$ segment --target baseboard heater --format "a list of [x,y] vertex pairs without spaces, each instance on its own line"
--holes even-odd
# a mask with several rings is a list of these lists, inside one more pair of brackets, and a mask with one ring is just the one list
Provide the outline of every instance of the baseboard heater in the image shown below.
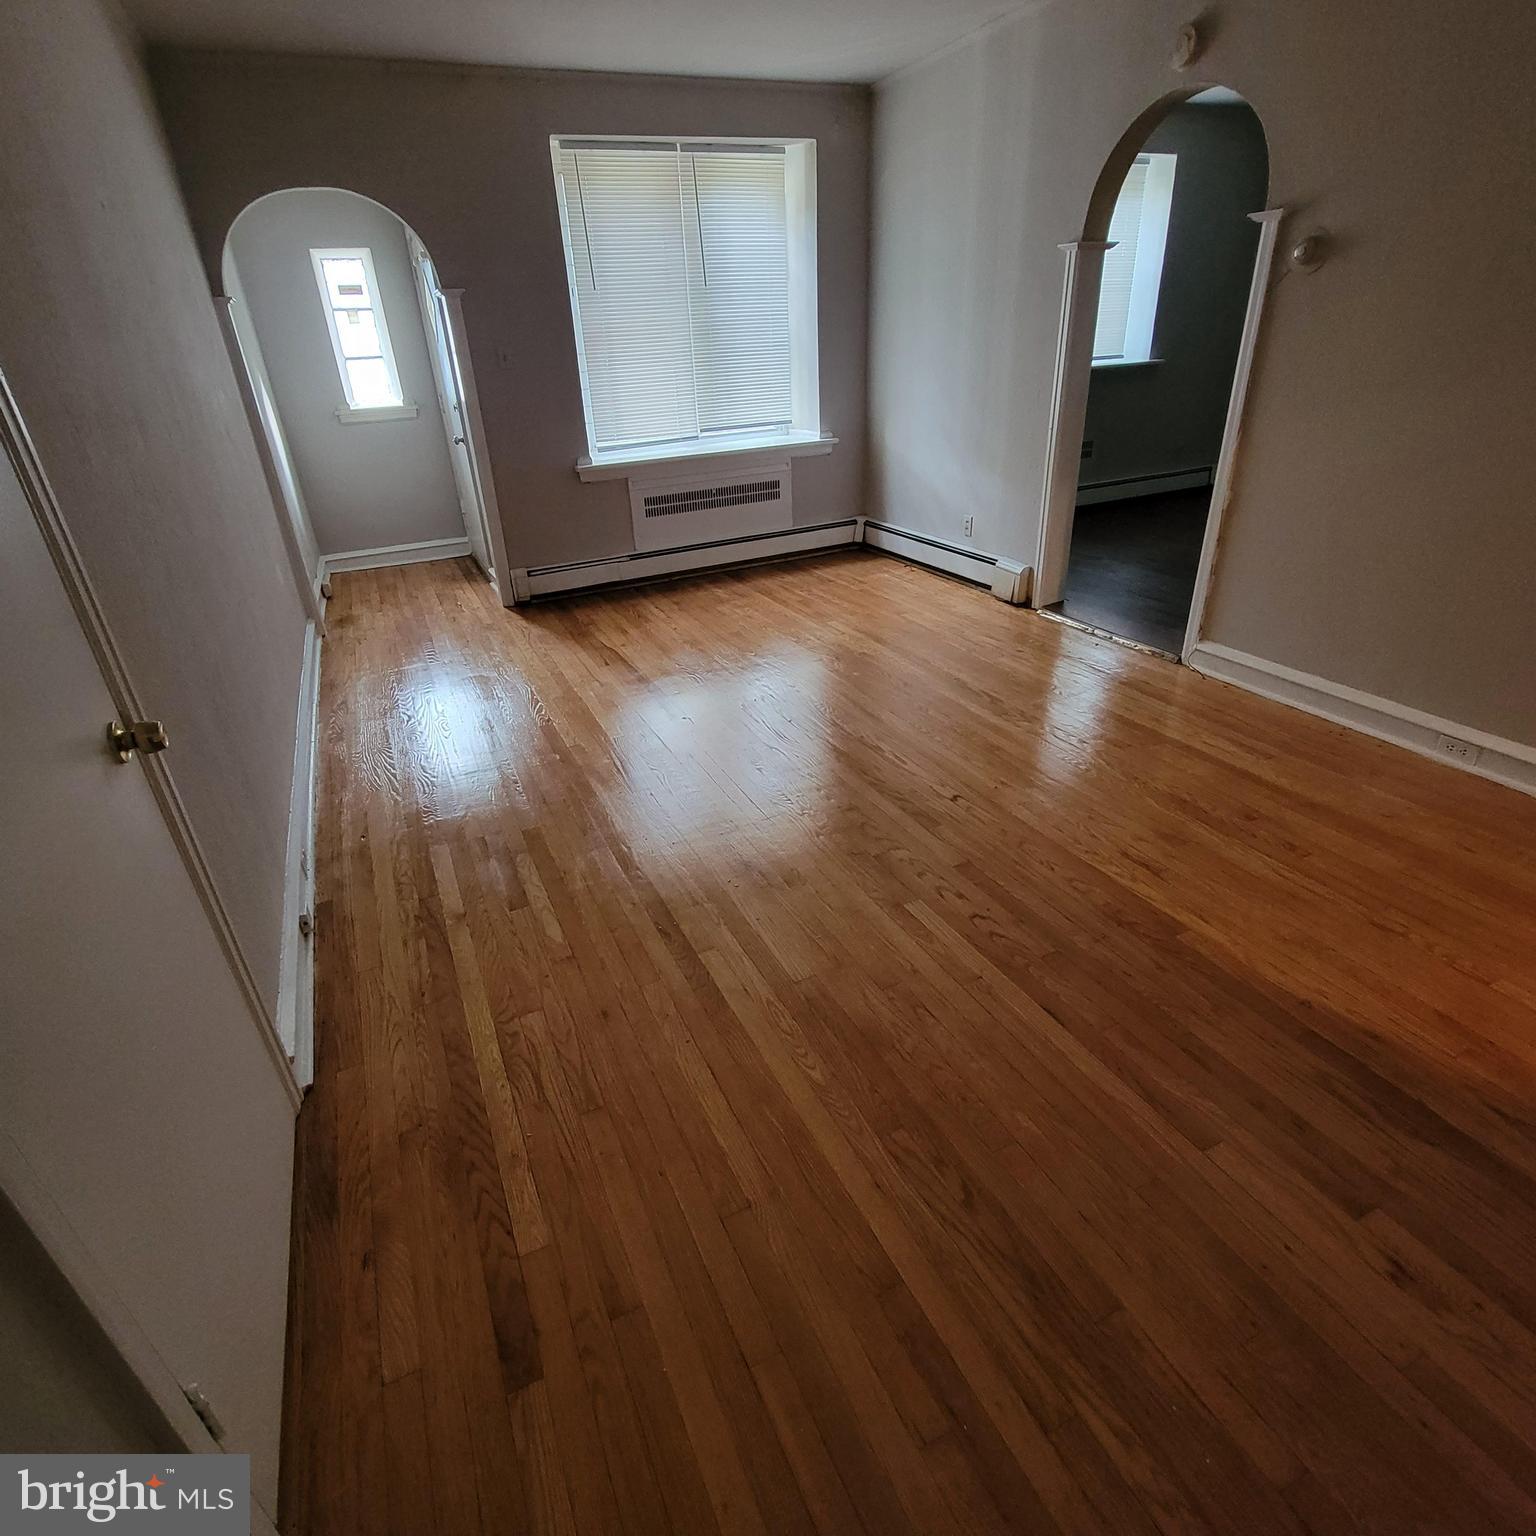
[[791,557],[860,542],[860,519],[851,518],[827,523],[700,542],[592,560],[545,566],[514,573],[520,601],[557,596],[586,589],[641,582],[680,574]]
[[995,556],[877,521],[866,519],[864,543],[929,567],[939,569],[990,588],[997,560]]
[[1079,485],[1075,505],[1081,506],[1208,487],[1213,484],[1213,465],[1199,468],[1123,478]]
[[517,602],[525,602],[606,587],[636,584],[672,576],[807,555],[834,548],[863,544],[907,561],[956,576],[987,589],[1000,600],[1016,605],[1027,602],[1032,570],[1017,562],[949,543],[925,534],[866,519],[850,518],[820,524],[679,545],[675,547],[512,571]]

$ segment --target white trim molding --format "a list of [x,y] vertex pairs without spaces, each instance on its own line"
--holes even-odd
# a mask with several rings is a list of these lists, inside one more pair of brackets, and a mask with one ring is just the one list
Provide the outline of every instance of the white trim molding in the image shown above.
[[471,553],[467,536],[340,552],[321,556],[322,571],[325,578],[337,572],[378,568],[466,557]]
[[468,446],[484,519],[493,571],[492,583],[503,606],[511,608],[516,600],[512,582],[503,585],[500,574],[511,569],[498,496],[490,460],[485,423],[463,313],[464,288],[439,288],[443,300],[453,364],[458,376],[459,393],[466,415]]
[[1213,486],[1182,650],[1186,662],[1200,640],[1225,512],[1231,496],[1244,410],[1279,228],[1286,209],[1276,206],[1248,216],[1261,227],[1220,450],[1213,475]]
[[341,424],[383,423],[414,419],[419,416],[419,409],[415,404],[405,403],[396,405],[357,407],[346,406],[336,409],[335,416]]
[[713,471],[716,465],[734,472],[750,470],[758,460],[774,465],[788,458],[829,454],[840,440],[832,434],[788,432],[737,440],[718,438],[701,440],[659,448],[609,451],[579,458],[575,470],[583,483],[628,478],[637,470],[683,464],[704,475]]
[[1032,603],[1038,609],[1062,600],[1081,463],[1081,446],[1091,378],[1093,341],[1103,260],[1114,242],[1079,240],[1061,243],[1065,264],[1041,500],[1041,514]]
[[1109,481],[1081,484],[1077,487],[1076,506],[1081,507],[1211,486],[1213,482],[1213,468],[1208,466],[1182,471],[1170,471]]
[[[1536,747],[1504,738],[1213,642],[1201,640],[1185,658],[1197,672],[1341,725],[1528,794],[1536,794]],[[1475,761],[1449,754],[1439,743],[1444,736],[1476,749]]]
[[514,589],[520,601],[710,570],[733,565],[779,560],[862,542],[861,519],[852,518],[836,522],[650,552],[637,552],[622,556],[512,571]]
[[300,679],[285,871],[284,908],[276,1021],[279,1034],[294,1066],[294,1074],[301,1087],[308,1087],[314,1076],[314,959],[313,922],[315,907],[314,849],[321,633],[313,622],[307,627]]

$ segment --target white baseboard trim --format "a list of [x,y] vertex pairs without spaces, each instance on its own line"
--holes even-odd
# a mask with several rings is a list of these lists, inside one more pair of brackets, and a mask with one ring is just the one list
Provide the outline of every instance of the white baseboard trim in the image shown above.
[[466,557],[470,552],[467,538],[460,537],[341,552],[321,556],[322,579],[335,572],[360,570]]
[[621,584],[629,584],[749,562],[773,560],[859,543],[862,523],[856,517],[838,522],[658,551],[513,571],[513,584],[520,601]]
[[[1503,738],[1216,643],[1201,641],[1188,656],[1188,664],[1201,673],[1407,749],[1441,763],[1467,771],[1529,794],[1536,794],[1536,747]],[[1448,754],[1437,744],[1442,734],[1477,748],[1477,760],[1471,763]]]
[[285,882],[278,994],[275,1021],[282,1044],[293,1062],[294,1074],[301,1088],[309,1086],[314,1076],[314,949],[312,936],[301,933],[301,916],[314,913],[315,784],[317,764],[321,635],[313,621],[307,627],[300,684],[285,866]]
[[[936,539],[931,535],[867,519],[864,523],[864,542],[868,545],[912,562],[945,572],[992,589],[997,575],[998,557]],[[1009,569],[1016,579],[1010,585],[1017,586],[1017,577],[1024,569],[1010,564]]]
[[1079,485],[1076,496],[1076,506],[1083,506],[1174,492],[1180,490],[1211,487],[1213,480],[1213,471],[1211,465],[1185,471],[1167,472],[1149,476]]

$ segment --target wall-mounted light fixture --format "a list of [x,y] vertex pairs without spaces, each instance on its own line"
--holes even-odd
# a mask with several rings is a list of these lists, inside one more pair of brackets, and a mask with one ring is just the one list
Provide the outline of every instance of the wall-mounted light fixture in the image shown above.
[[1316,230],[1296,241],[1290,248],[1289,263],[1292,269],[1305,273],[1315,272],[1324,264],[1330,252],[1330,242],[1326,231]]
[[1197,22],[1189,22],[1180,27],[1176,37],[1175,44],[1170,60],[1171,67],[1181,71],[1189,68],[1203,51],[1204,41]]

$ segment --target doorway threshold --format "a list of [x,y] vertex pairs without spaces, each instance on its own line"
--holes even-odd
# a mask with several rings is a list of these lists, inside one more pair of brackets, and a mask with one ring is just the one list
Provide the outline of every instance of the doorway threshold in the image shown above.
[[1056,605],[1035,610],[1041,617],[1127,648],[1161,658],[1182,665],[1182,657],[1174,652],[1118,634],[1069,615]]

